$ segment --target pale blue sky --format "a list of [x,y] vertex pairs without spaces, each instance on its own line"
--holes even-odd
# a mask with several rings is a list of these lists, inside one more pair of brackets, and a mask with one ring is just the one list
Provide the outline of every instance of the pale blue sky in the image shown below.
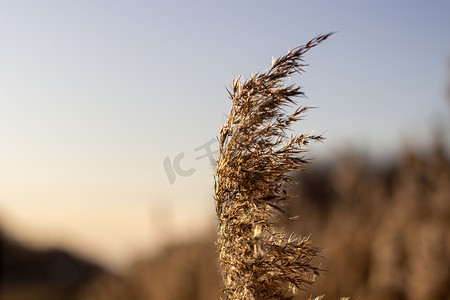
[[[135,204],[142,216],[137,217],[134,212],[123,218],[147,218],[146,209],[162,199],[174,206],[175,214],[193,216],[197,219],[212,219],[212,170],[206,160],[196,160],[200,153],[194,149],[215,137],[230,108],[225,87],[230,85],[233,76],[248,75],[267,68],[273,56],[278,56],[320,34],[335,30],[339,33],[306,55],[307,73],[295,79],[304,87],[309,99],[302,99],[300,103],[320,108],[310,112],[308,118],[295,129],[325,133],[328,141],[313,148],[312,157],[332,156],[336,150],[348,145],[365,150],[378,157],[393,156],[408,137],[413,145],[425,146],[434,121],[449,125],[449,108],[444,98],[450,52],[450,2],[446,1],[113,1],[1,1],[0,22],[0,125],[1,151],[0,196],[1,206],[14,218],[27,221],[32,228],[37,223],[83,231],[73,223],[86,217],[83,210],[86,206],[98,208],[98,215],[116,216]],[[197,169],[192,176],[179,178],[170,186],[163,166],[164,157],[174,158],[179,152],[185,152],[184,167]],[[120,208],[108,210],[113,204]]]

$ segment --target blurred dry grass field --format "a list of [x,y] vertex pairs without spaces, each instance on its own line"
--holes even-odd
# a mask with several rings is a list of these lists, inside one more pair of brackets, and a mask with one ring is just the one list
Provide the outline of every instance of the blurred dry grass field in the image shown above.
[[324,249],[324,268],[329,271],[313,287],[312,292],[325,294],[332,299],[344,295],[350,296],[354,299],[424,299],[450,299],[450,236],[448,232],[450,228],[450,167],[449,160],[442,145],[437,144],[430,156],[424,157],[411,151],[406,151],[396,165],[382,169],[367,165],[351,156],[341,160],[333,167],[300,176],[302,194],[295,208],[303,217],[296,227],[301,232],[310,232],[319,245]]
[[[299,173],[297,191],[300,196],[291,207],[292,213],[300,215],[300,220],[291,223],[292,229],[299,234],[306,235],[311,233],[316,245],[324,249],[321,261],[322,267],[326,270],[309,291],[301,294],[296,299],[304,299],[311,295],[326,295],[325,299],[337,299],[343,296],[349,296],[353,299],[413,300],[446,299],[450,298],[450,196],[450,161],[442,144],[437,144],[431,152],[425,155],[406,150],[399,160],[388,168],[380,168],[358,159],[350,153],[332,165],[321,166],[308,173]],[[94,269],[94,276],[85,276],[81,283],[59,287],[44,281],[27,281],[15,286],[6,280],[14,265],[2,263],[2,278],[1,299],[7,300],[30,299],[70,299],[83,300],[156,299],[160,300],[219,299],[220,291],[220,279],[213,233],[203,240],[186,244],[170,246],[158,255],[136,263],[126,275],[118,276]]]

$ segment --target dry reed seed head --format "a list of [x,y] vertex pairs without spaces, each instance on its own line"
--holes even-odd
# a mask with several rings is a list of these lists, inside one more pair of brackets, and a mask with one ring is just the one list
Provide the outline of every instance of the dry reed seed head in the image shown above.
[[296,105],[295,97],[305,96],[298,86],[285,84],[284,80],[296,72],[303,73],[303,54],[327,39],[333,33],[329,33],[315,38],[305,45],[297,47],[284,56],[272,61],[272,65],[267,71],[253,75],[250,79],[244,80],[240,77],[233,79],[232,90],[228,92],[233,103],[230,114],[219,135],[219,155],[216,175],[217,179],[215,193],[216,210],[219,221],[219,230],[217,244],[225,284],[224,291],[224,299],[285,299],[286,293],[305,289],[319,273],[319,268],[312,264],[312,259],[317,256],[318,249],[312,247],[309,238],[296,238],[286,233],[279,221],[279,216],[285,214],[284,208],[289,197],[283,186],[292,181],[290,172],[297,170],[305,170],[305,165],[309,162],[301,155],[304,151],[303,146],[314,140],[321,140],[322,136],[306,133],[288,138],[287,132],[292,124],[302,118],[309,107],[299,107],[294,113],[288,114],[286,108]]

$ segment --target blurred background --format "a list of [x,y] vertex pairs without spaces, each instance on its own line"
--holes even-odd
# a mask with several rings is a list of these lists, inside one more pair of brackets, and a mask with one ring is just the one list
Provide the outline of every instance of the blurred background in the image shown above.
[[450,299],[450,90],[450,3],[446,1],[313,1],[103,1],[14,0],[0,2],[0,172],[1,300],[31,299],[219,299],[220,283],[214,242],[216,222],[213,199],[214,169],[211,160],[218,146],[214,141],[231,107],[225,87],[230,87],[233,77],[249,75],[268,68],[272,59],[320,34],[335,31],[339,32],[306,55],[306,73],[290,79],[301,84],[309,99],[300,99],[299,104],[317,107],[294,128],[296,132],[315,131],[328,139],[310,147],[306,157],[314,158],[310,173],[296,174],[298,184],[292,191],[298,195],[290,209],[301,218],[290,228],[299,235],[310,235],[316,246],[324,249],[320,263],[326,271],[299,299],[325,294],[327,300],[349,295],[354,299]]

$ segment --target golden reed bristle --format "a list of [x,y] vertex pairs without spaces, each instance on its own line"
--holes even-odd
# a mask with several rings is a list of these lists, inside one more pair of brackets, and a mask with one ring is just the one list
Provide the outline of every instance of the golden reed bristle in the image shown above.
[[310,239],[294,237],[286,232],[278,220],[285,212],[284,208],[289,197],[284,185],[292,181],[290,175],[293,170],[304,170],[308,161],[301,155],[304,151],[303,146],[314,140],[322,140],[321,136],[306,133],[288,138],[287,132],[293,123],[300,120],[309,107],[300,107],[290,114],[285,109],[296,104],[295,98],[304,95],[299,86],[285,84],[284,80],[295,73],[303,73],[303,54],[327,39],[332,33],[315,37],[305,45],[292,49],[288,54],[273,61],[271,67],[265,72],[256,74],[247,80],[233,79],[232,90],[228,91],[233,104],[229,118],[220,131],[219,140],[219,155],[217,163],[215,198],[216,210],[219,221],[219,228],[217,244],[224,282],[223,299],[243,300],[286,299],[286,295],[303,289],[314,281],[315,276],[319,274],[319,267],[312,265],[312,259],[317,256],[319,249],[312,247]]

